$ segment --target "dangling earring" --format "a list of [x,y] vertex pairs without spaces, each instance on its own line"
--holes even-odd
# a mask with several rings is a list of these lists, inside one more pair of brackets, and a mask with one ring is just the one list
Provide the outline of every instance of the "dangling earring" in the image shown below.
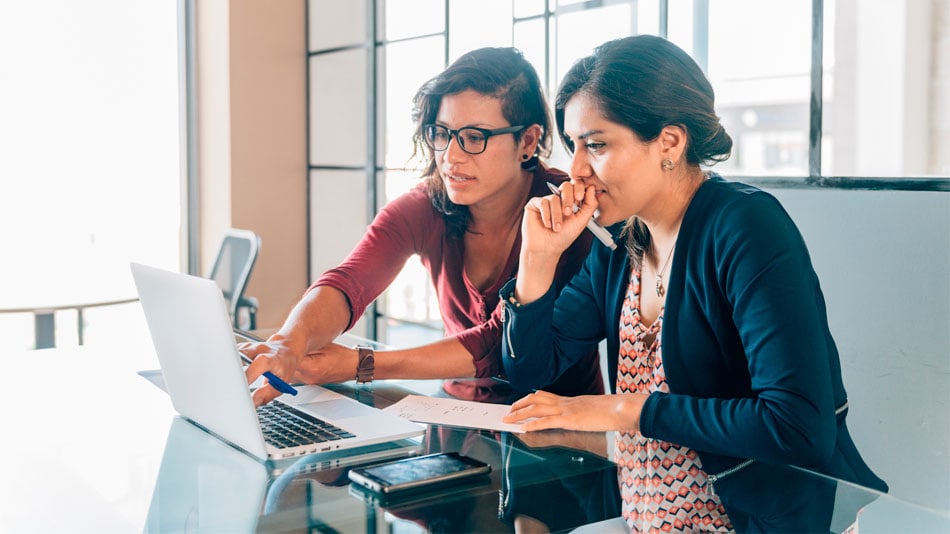
[[668,171],[672,171],[675,167],[675,163],[669,158],[664,158],[661,162],[661,166],[663,170]]

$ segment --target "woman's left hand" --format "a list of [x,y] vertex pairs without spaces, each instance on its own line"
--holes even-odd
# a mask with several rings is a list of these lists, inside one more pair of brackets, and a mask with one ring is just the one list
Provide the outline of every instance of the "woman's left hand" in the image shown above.
[[557,428],[584,431],[639,430],[639,418],[646,396],[642,394],[596,395],[565,397],[542,391],[537,391],[515,402],[510,411],[502,420],[507,423],[517,423],[525,421],[522,425],[523,430],[530,431]]

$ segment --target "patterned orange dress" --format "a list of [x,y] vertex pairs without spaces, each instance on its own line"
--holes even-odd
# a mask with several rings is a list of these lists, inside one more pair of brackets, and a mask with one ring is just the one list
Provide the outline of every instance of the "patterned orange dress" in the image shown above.
[[[617,461],[623,516],[632,531],[645,533],[676,532],[732,532],[733,528],[718,497],[707,492],[707,478],[697,453],[686,447],[645,437],[638,432],[619,432],[615,442],[615,457]],[[616,393],[636,393],[669,392],[662,361],[661,337],[664,308],[653,324],[648,326],[640,322],[640,273],[632,268],[620,321],[620,346]],[[654,334],[652,343],[647,347],[644,338]]]

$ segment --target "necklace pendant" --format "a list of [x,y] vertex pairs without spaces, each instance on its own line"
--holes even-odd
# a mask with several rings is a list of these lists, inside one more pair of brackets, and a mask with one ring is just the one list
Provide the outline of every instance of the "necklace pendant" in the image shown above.
[[657,275],[656,280],[656,293],[658,297],[663,297],[665,290],[662,284],[662,276]]

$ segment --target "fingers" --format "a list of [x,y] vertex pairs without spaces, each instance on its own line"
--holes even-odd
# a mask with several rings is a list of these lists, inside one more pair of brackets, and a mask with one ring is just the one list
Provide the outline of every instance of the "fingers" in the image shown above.
[[[272,360],[268,357],[258,357],[266,352],[258,349],[262,347],[255,347],[253,360],[248,366],[245,372],[246,379],[248,384],[252,384],[262,376],[264,372],[270,370]],[[257,389],[252,395],[255,406],[260,406],[269,402],[281,395],[281,393],[266,383],[266,378],[264,385]]]
[[520,399],[513,404],[509,413],[503,417],[503,422],[510,423],[520,423],[522,430],[527,432],[551,429],[571,429],[578,428],[579,423],[575,420],[576,416],[572,399],[543,391],[538,391]]
[[252,359],[256,358],[259,354],[269,352],[271,349],[267,343],[259,342],[243,342],[236,345],[238,351]]
[[[556,232],[560,232],[564,216],[570,214],[570,207],[566,205],[562,205],[562,200],[560,196],[556,195],[549,195],[551,196],[544,197],[549,206],[550,220],[550,227]],[[568,213],[564,213],[565,208]]]
[[264,372],[268,370],[263,363],[266,358],[256,358],[245,370],[246,379],[248,384],[252,384],[259,379]]
[[578,213],[584,213],[589,219],[599,206],[596,196],[596,188],[591,185],[582,189],[578,188],[577,191],[581,196],[577,203],[580,205],[581,209]]
[[521,410],[511,412],[502,419],[505,423],[521,424],[521,429],[527,432],[533,431],[553,429],[562,429],[567,427],[570,423],[570,419],[562,413],[557,406],[538,405],[534,405]]
[[543,417],[553,415],[559,413],[561,409],[558,402],[560,396],[542,391],[538,391],[520,399],[513,404],[508,414],[503,417],[503,422],[512,423],[519,422],[534,417]]
[[571,182],[573,196],[573,200],[575,205],[580,205],[584,202],[587,191],[593,188],[593,186],[587,186],[582,180],[580,181]]
[[260,407],[272,401],[281,395],[281,393],[269,385],[264,385],[255,391],[252,396],[255,407]]
[[526,432],[530,432],[553,429],[560,429],[565,427],[568,421],[564,416],[556,415],[555,416],[541,417],[522,423],[521,428]]
[[533,404],[526,407],[518,409],[512,409],[508,414],[503,417],[503,422],[510,423],[515,423],[522,422],[528,419],[554,416],[562,413],[559,405]]
[[560,231],[560,226],[563,220],[563,215],[558,211],[560,208],[560,197],[553,195],[537,197],[530,200],[525,208],[537,212],[540,217],[542,225],[546,228],[556,231]]
[[512,410],[518,409],[539,402],[548,403],[560,398],[560,396],[541,390],[539,390],[523,397],[512,404]]

